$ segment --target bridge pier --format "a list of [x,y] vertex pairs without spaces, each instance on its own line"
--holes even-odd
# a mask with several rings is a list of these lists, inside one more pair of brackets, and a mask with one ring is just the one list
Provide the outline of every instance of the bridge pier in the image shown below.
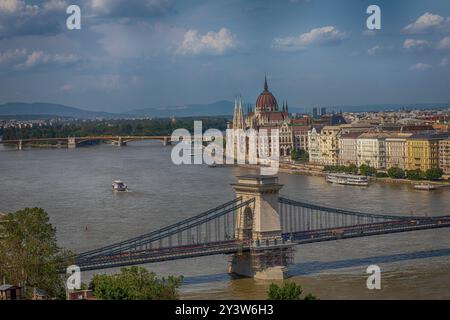
[[119,147],[126,146],[127,142],[126,144],[126,140],[125,142],[122,137],[118,136],[120,137],[117,137],[117,140],[113,141],[113,145],[115,145]]
[[18,150],[23,150],[23,143],[22,139],[20,139],[18,145]]
[[236,219],[236,223],[235,238],[240,241],[250,243],[250,251],[238,253],[233,255],[230,261],[228,271],[238,275],[260,279],[278,280],[283,279],[287,276],[287,265],[292,260],[293,250],[293,244],[289,242],[283,241],[278,204],[279,190],[283,187],[278,182],[278,177],[262,176],[252,176],[250,175],[238,177],[238,183],[231,185],[234,187],[237,197],[242,197],[243,201],[254,198],[255,200],[252,205],[239,209]]
[[68,141],[67,145],[68,149],[75,149],[76,147],[76,138],[74,137],[68,137]]

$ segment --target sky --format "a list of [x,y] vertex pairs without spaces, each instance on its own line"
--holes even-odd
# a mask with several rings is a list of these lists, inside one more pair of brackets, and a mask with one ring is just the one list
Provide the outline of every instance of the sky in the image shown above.
[[[305,108],[341,105],[432,103],[450,102],[450,0],[279,0],[275,1],[251,0],[94,0],[39,0],[0,0],[0,103],[16,101],[59,103],[91,110],[118,112],[135,109],[203,103],[232,99],[241,94],[245,103],[254,103],[263,88],[264,74],[268,77],[269,87],[280,103],[286,99],[291,107]],[[367,7],[376,3],[381,9],[381,30],[373,31],[366,29]],[[81,30],[68,30],[66,26],[66,9],[72,3],[81,8]]]

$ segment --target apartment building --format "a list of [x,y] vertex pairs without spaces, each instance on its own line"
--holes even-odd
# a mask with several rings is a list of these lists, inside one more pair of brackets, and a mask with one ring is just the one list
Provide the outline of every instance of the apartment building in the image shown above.
[[325,126],[322,130],[320,134],[320,147],[319,145],[320,150],[321,164],[326,165],[338,165],[339,149],[339,134],[341,130],[339,126]]
[[450,174],[450,139],[448,136],[447,138],[440,141],[439,142],[439,163],[440,167],[443,171],[446,174]]
[[348,165],[352,164],[356,165],[358,164],[357,149],[357,141],[358,137],[363,133],[360,132],[351,132],[347,133],[341,134],[338,140],[338,146],[339,152],[338,161],[340,165]]
[[357,150],[358,166],[365,164],[376,168],[377,169],[382,169],[386,168],[386,139],[390,136],[385,133],[371,132],[373,133],[364,133],[359,136],[357,140]]
[[406,146],[406,170],[415,170],[419,169],[423,171],[433,168],[439,167],[440,141],[448,138],[450,133],[419,133],[413,135],[407,139]]
[[406,161],[407,157],[406,150],[406,142],[408,137],[412,136],[412,133],[399,133],[393,134],[390,137],[386,138],[386,170],[393,167],[397,167],[402,169],[406,169]]
[[320,136],[320,130],[318,133],[318,129],[314,128],[312,128],[312,129],[308,131],[308,143],[309,161],[312,163],[316,164],[320,164],[321,162],[321,157]]

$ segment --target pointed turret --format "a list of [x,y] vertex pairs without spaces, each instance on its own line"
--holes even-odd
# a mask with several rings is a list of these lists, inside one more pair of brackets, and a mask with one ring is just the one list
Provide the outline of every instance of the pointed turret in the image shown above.
[[265,74],[264,90],[264,91],[268,91],[268,90],[267,75]]

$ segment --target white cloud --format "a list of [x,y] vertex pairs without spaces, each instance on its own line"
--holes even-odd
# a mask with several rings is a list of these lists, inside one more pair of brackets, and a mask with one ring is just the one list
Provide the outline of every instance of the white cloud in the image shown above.
[[430,42],[426,40],[406,39],[403,44],[403,48],[409,51],[414,52],[423,51],[427,49],[431,46],[431,43]]
[[450,37],[446,37],[444,38],[438,43],[437,48],[441,50],[450,50]]
[[441,29],[448,25],[450,21],[450,17],[446,19],[439,15],[427,12],[418,18],[415,22],[410,24],[403,28],[402,32],[406,34],[422,34],[431,32],[436,30]]
[[61,19],[64,15],[68,4],[66,0],[50,0],[38,2],[35,4],[29,4],[23,0],[0,0],[0,39],[17,36],[56,33],[62,30],[65,25],[65,18]]
[[414,71],[425,71],[431,69],[432,67],[431,65],[423,63],[417,63],[409,68],[409,70]]
[[210,31],[203,35],[199,35],[198,30],[189,30],[184,34],[184,38],[181,44],[178,48],[176,52],[178,54],[187,55],[192,54],[190,55],[206,54],[221,55],[230,50],[236,47],[236,36],[231,33],[227,28],[222,28],[217,32]]
[[381,46],[377,45],[367,50],[367,53],[370,55],[374,55],[379,51],[381,50]]
[[76,55],[72,54],[63,54],[59,53],[53,54],[48,54],[41,50],[37,50],[27,53],[23,60],[19,63],[15,64],[14,67],[18,69],[25,69],[32,68],[40,66],[48,65],[57,66],[64,66],[68,65],[73,64],[79,61],[79,59]]
[[0,12],[9,12],[9,13],[17,11],[22,4],[23,6],[23,2],[19,0],[0,0]]
[[19,48],[17,49],[12,49],[2,52],[0,52],[0,65],[5,65],[14,64],[24,59],[27,55],[27,49],[23,48]]
[[336,43],[340,42],[346,38],[346,33],[339,30],[333,26],[324,26],[326,27],[316,28],[311,30],[298,36],[293,36],[281,38],[281,37],[273,39],[272,43],[272,47],[279,50],[286,51],[292,51],[305,49],[308,45],[323,45]]
[[444,67],[448,66],[450,62],[450,59],[446,57],[442,59],[439,65],[439,66]]

